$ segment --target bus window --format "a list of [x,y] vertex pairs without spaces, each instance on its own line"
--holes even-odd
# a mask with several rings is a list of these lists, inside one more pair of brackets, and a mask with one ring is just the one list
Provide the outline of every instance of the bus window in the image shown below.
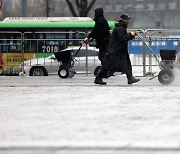
[[3,53],[12,53],[16,52],[17,53],[21,53],[21,47],[22,47],[21,43],[22,39],[21,41],[21,35],[18,33],[1,33],[0,40],[0,50],[1,50],[0,52]]

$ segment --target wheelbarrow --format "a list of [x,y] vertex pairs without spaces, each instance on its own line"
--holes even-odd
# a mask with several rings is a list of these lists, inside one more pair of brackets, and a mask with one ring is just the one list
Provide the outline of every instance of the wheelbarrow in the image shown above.
[[159,74],[149,79],[151,80],[157,77],[158,77],[159,82],[162,84],[166,85],[170,84],[174,81],[174,77],[175,78],[173,69],[174,65],[173,64],[176,58],[176,55],[177,51],[175,50],[161,49],[160,52],[161,61],[159,61],[159,60],[155,54],[150,46],[144,41],[142,39],[139,35],[137,35],[142,41],[152,54],[157,62],[158,62],[159,68],[162,70],[158,73]]
[[78,50],[75,53],[75,50],[71,49],[67,49],[57,52],[54,53],[55,56],[58,61],[62,63],[61,64],[59,67],[58,74],[59,77],[63,79],[68,78],[72,78],[74,76],[75,72],[74,67],[73,69],[75,62],[75,57],[81,49],[83,45],[84,44],[81,44]]

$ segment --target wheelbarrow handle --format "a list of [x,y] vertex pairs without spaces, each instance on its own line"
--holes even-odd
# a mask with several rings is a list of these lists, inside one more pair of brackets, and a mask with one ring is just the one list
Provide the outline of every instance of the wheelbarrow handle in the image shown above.
[[81,49],[83,45],[84,44],[80,43],[81,44],[79,48],[75,54],[74,53],[74,57],[78,54]]
[[156,61],[160,64],[160,61],[159,60],[150,46],[137,34],[137,35],[141,40],[146,47],[148,47],[148,48],[153,55]]

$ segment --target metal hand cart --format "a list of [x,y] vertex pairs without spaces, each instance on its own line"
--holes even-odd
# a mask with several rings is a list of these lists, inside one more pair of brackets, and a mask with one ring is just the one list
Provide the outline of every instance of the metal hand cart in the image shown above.
[[161,70],[158,74],[158,75],[155,76],[150,79],[151,80],[155,78],[156,77],[158,77],[159,82],[165,85],[171,84],[174,80],[175,76],[174,77],[174,72],[173,70],[174,64],[173,64],[176,58],[176,50],[161,49],[160,52],[161,61],[159,61],[159,60],[153,51],[150,47],[150,46],[146,44],[139,35],[137,35],[142,41],[145,45],[150,51],[154,57],[156,61],[157,61],[159,66]]
[[74,76],[75,72],[74,67],[73,69],[75,62],[75,58],[74,58],[78,53],[80,50],[82,46],[82,43],[81,45],[77,51],[76,52],[75,54],[73,49],[68,50],[64,50],[57,52],[54,53],[54,54],[56,58],[61,64],[59,67],[58,74],[59,77],[64,79],[67,78],[72,78]]

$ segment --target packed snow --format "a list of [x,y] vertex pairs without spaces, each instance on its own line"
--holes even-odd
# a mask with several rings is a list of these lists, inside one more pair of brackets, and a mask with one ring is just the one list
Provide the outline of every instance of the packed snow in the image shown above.
[[62,146],[71,147],[112,147],[116,148],[120,147],[129,148],[137,147],[142,148],[170,148],[180,150],[180,81],[176,73],[176,79],[171,85],[162,85],[157,78],[149,81],[150,77],[140,77],[141,81],[132,85],[128,85],[125,75],[115,76],[104,80],[109,83],[105,86],[93,84],[94,79],[94,75],[76,75],[72,78],[62,79],[57,76],[38,77],[18,76],[14,77],[6,76],[0,76],[0,118],[0,152],[4,148],[30,146],[53,146],[58,147]]

